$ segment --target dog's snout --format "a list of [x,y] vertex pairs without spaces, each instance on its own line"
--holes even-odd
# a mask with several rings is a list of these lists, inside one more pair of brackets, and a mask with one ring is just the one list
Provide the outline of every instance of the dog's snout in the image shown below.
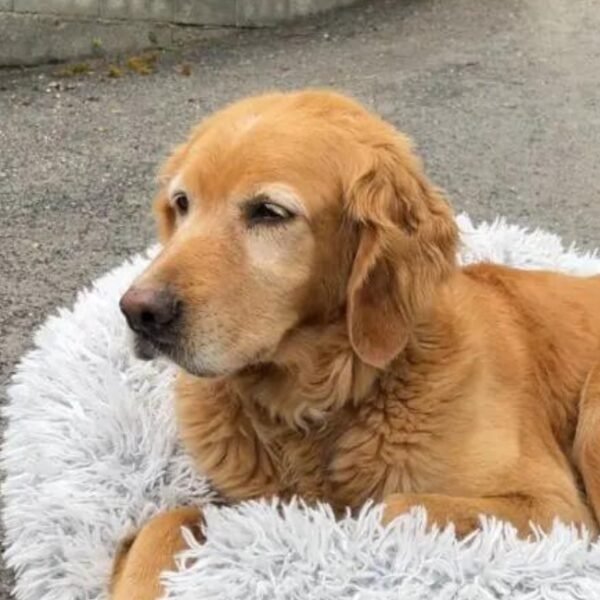
[[171,331],[173,325],[179,317],[181,304],[173,293],[165,289],[139,288],[131,287],[120,300],[120,307],[130,327],[136,332],[151,338],[162,338]]

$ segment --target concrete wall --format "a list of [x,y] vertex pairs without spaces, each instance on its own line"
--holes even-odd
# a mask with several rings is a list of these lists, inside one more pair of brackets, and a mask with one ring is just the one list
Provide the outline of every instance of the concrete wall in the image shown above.
[[[128,52],[153,47],[167,47],[179,41],[181,26],[197,26],[194,36],[202,38],[222,33],[228,28],[235,27],[264,26],[325,10],[354,3],[357,0],[0,0],[0,66],[23,65],[70,60],[100,53]],[[191,37],[189,29],[184,36]]]

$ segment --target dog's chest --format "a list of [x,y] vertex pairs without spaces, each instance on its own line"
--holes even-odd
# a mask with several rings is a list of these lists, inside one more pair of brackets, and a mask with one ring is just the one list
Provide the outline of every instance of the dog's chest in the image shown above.
[[324,426],[312,428],[305,432],[291,431],[283,427],[274,435],[273,428],[266,424],[259,425],[259,436],[268,447],[269,452],[275,462],[283,496],[295,494],[309,500],[324,500],[340,508],[349,507],[358,508],[368,500],[381,501],[389,494],[401,492],[423,492],[438,488],[445,473],[443,462],[431,434],[435,426],[429,416],[416,413],[399,402],[390,407],[387,402],[375,400],[364,406],[342,410]]
[[380,401],[353,410],[349,416],[350,427],[342,427],[332,448],[327,466],[329,489],[332,497],[346,505],[361,505],[369,499],[381,501],[390,494],[402,492],[406,493],[427,492],[444,487],[448,466],[431,432],[438,427],[432,417],[411,410],[400,401],[391,406],[380,398]]

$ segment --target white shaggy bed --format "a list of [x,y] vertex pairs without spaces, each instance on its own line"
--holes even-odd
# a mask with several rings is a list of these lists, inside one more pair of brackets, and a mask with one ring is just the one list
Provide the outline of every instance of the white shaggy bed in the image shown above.
[[[82,292],[72,310],[62,309],[35,334],[35,349],[22,359],[8,392],[9,402],[3,412],[9,422],[1,458],[7,476],[4,486],[7,563],[17,571],[16,597],[21,600],[86,600],[107,598],[107,583],[114,546],[126,533],[160,510],[191,502],[206,503],[211,497],[210,488],[181,452],[177,444],[170,393],[173,368],[164,362],[143,363],[131,356],[125,324],[116,305],[120,295],[149,259],[139,256],[98,280],[89,290]],[[552,534],[527,542],[518,540],[510,527],[488,520],[481,533],[459,543],[450,529],[437,534],[424,531],[423,515],[417,511],[385,529],[379,525],[379,507],[367,507],[359,518],[336,522],[326,506],[311,510],[294,503],[281,510],[269,503],[249,503],[236,508],[206,508],[208,543],[199,546],[192,541],[180,560],[179,571],[164,575],[169,600],[279,600],[379,600],[460,599],[563,600],[600,598],[600,545],[590,543],[565,526],[557,525]],[[528,268],[554,268],[582,275],[600,273],[600,258],[563,248],[558,237],[542,232],[529,233],[503,222],[475,227],[464,215],[458,219],[463,235],[462,261],[490,260]]]

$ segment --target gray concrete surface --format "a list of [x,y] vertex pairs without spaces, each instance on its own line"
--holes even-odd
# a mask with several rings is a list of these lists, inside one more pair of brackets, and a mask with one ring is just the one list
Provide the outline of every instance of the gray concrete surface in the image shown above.
[[133,53],[156,48],[170,48],[175,47],[192,39],[196,41],[214,38],[227,34],[229,30],[223,27],[183,27],[170,24],[151,21],[125,20],[80,20],[76,18],[57,17],[48,15],[5,13],[0,12],[0,67],[27,66],[60,62],[72,60],[79,60],[118,53]]
[[113,19],[133,19],[205,25],[235,25],[242,26],[271,23],[275,21],[318,12],[332,8],[351,4],[357,0],[0,0],[0,10],[10,10],[20,13],[45,14],[68,16],[97,17]]
[[[264,89],[327,85],[354,94],[415,138],[433,179],[447,189],[457,209],[467,211],[477,219],[491,219],[500,214],[526,226],[543,226],[588,249],[600,245],[600,4],[595,0],[383,0],[366,3],[291,26],[266,31],[249,31],[162,57],[157,72],[147,77],[131,75],[111,81],[98,72],[78,79],[56,80],[52,69],[0,72],[0,373],[5,381],[19,356],[30,346],[31,332],[55,306],[71,303],[77,290],[154,239],[149,209],[156,166],[192,123],[229,100]],[[192,66],[190,77],[181,76],[177,67],[185,62]]]
[[260,27],[354,3],[357,0],[0,0],[0,67],[34,65],[155,48],[173,48],[183,37],[199,39],[214,37],[215,31],[222,33],[234,27]]

